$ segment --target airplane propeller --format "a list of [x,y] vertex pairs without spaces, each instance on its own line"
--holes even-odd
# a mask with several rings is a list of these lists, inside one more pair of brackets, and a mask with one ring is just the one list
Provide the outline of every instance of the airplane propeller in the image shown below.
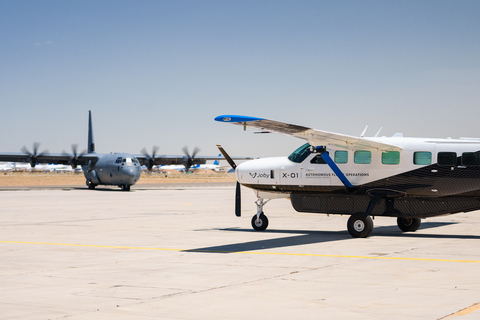
[[[236,186],[235,203],[235,215],[238,217],[242,216],[241,215],[241,191],[240,184],[237,180]],[[217,147],[222,154],[225,158],[227,162],[231,165],[231,167],[235,170],[237,166],[233,160],[226,152],[221,145],[217,145]]]
[[195,158],[196,154],[200,151],[200,149],[196,147],[191,155],[189,154],[187,146],[182,149],[186,156],[183,160],[183,164],[185,167],[185,172],[188,172],[190,168],[194,163]]
[[38,157],[43,155],[49,152],[46,150],[39,154],[37,154],[38,148],[40,144],[41,143],[35,142],[34,141],[33,148],[33,153],[31,153],[25,146],[20,150],[23,152],[28,155],[28,161],[33,169],[35,167],[38,160]]
[[86,155],[86,150],[85,150],[79,154],[77,154],[77,150],[78,146],[77,144],[72,144],[72,151],[73,155],[71,154],[66,153],[64,149],[62,153],[66,156],[68,156],[68,162],[70,166],[71,164],[72,169],[76,169],[78,165],[78,161],[85,153]]
[[145,154],[144,164],[147,167],[148,171],[152,171],[152,169],[155,164],[155,156],[157,152],[160,148],[157,146],[153,146],[151,155],[148,154],[145,148],[142,149],[141,152],[144,156]]

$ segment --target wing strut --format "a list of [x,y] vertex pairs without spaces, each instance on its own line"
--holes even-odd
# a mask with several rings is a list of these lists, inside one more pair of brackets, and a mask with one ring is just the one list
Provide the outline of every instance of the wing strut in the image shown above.
[[316,147],[316,152],[320,154],[327,164],[341,181],[347,188],[352,188],[353,186],[331,158],[327,152],[325,147]]

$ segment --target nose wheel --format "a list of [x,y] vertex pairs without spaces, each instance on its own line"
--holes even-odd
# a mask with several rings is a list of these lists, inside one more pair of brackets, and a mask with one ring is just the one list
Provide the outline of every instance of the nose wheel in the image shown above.
[[268,218],[264,215],[263,210],[263,206],[270,200],[265,200],[262,198],[258,198],[256,202],[255,202],[257,206],[257,214],[255,214],[252,218],[251,223],[254,230],[259,231],[264,231],[268,226]]
[[259,231],[264,231],[268,226],[268,219],[264,214],[262,211],[261,213],[258,217],[257,214],[252,217],[251,223],[254,230]]

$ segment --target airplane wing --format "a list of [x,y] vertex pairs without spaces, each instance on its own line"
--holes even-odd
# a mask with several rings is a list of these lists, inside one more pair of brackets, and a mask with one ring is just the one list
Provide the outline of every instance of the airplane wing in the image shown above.
[[260,118],[236,115],[222,115],[215,118],[215,121],[231,123],[243,126],[245,130],[248,126],[265,132],[269,132],[291,136],[306,140],[313,146],[322,146],[333,145],[347,149],[377,149],[383,151],[397,151],[403,148],[392,144],[387,144],[364,138],[335,133],[326,131],[319,130],[297,125],[291,124]]
[[[34,164],[39,163],[43,163],[62,164],[67,165],[71,164],[72,156],[67,154],[49,153],[43,153],[35,155],[34,154],[18,153],[0,153],[0,161],[13,162],[21,162]],[[94,162],[98,161],[98,157],[94,154],[80,155],[77,162],[78,165],[87,165],[90,161]]]
[[[141,154],[143,155],[133,155],[138,159],[140,163],[144,164],[149,163],[150,159],[153,160],[152,165],[181,165],[186,163],[188,159],[186,156],[182,156],[162,155],[156,156],[152,159],[148,156]],[[195,156],[192,160],[191,164],[195,165],[198,164],[206,164],[206,161],[211,160],[220,160],[225,159],[221,156]],[[248,157],[232,157],[236,160],[251,160],[254,158]]]

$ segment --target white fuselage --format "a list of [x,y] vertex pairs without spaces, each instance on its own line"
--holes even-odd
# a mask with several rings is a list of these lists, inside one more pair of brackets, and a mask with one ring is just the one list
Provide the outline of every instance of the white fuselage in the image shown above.
[[[335,163],[353,186],[357,186],[418,169],[438,162],[438,153],[453,152],[460,158],[464,152],[472,153],[480,150],[480,140],[454,139],[435,139],[395,137],[389,138],[382,138],[369,138],[375,141],[396,145],[400,147],[398,163],[392,164],[386,164],[382,162],[382,152],[375,149],[363,149],[371,152],[369,163],[360,163],[356,158],[356,150],[350,150],[340,146],[330,146],[326,149],[332,159],[336,160],[336,151],[343,151],[341,161]],[[278,186],[293,185],[303,187],[307,190],[309,186],[343,186],[342,182],[327,164],[312,163],[312,159],[317,157],[316,153],[311,153],[301,162],[290,161],[287,157],[263,158],[241,163],[236,170],[237,180],[242,184],[251,187],[256,185],[271,186],[271,191],[275,192]],[[430,155],[431,159],[429,163],[421,164],[414,162],[414,152]],[[455,164],[451,166],[451,170],[462,170],[463,166]]]

